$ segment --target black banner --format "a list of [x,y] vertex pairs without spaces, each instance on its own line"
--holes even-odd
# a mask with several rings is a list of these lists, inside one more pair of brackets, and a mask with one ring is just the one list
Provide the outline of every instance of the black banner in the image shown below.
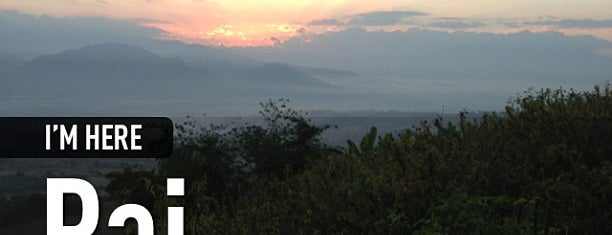
[[111,117],[71,117],[65,118],[54,117],[50,118],[18,117],[5,117],[0,119],[0,157],[7,158],[160,158],[167,157],[172,153],[173,143],[173,125],[171,120],[167,118]]

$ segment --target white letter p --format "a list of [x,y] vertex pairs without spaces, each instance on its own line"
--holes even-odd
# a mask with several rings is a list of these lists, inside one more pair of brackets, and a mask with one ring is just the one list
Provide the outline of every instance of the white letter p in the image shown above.
[[[99,204],[97,194],[93,186],[84,180],[71,178],[47,178],[47,235],[89,235],[93,234],[97,226],[99,211]],[[82,215],[80,223],[73,226],[64,226],[63,221],[64,214],[63,211],[63,198],[64,194],[75,194],[81,198],[82,204]]]

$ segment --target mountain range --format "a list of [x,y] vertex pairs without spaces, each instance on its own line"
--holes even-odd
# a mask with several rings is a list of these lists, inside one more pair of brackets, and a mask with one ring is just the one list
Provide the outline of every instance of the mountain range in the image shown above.
[[255,106],[254,101],[260,102],[270,98],[306,97],[322,93],[333,94],[342,90],[321,80],[324,75],[337,75],[352,76],[352,73],[325,68],[314,68],[278,63],[263,63],[244,57],[234,55],[218,56],[219,53],[205,54],[214,50],[206,47],[183,44],[182,48],[174,42],[168,42],[168,48],[164,57],[138,46],[121,43],[106,43],[90,45],[53,54],[42,55],[29,61],[23,61],[14,56],[4,55],[0,56],[2,71],[0,75],[1,91],[0,98],[5,104],[2,108],[11,112],[21,113],[25,110],[20,107],[11,107],[10,103],[33,104],[29,109],[44,113],[59,107],[63,110],[70,110],[70,106],[78,110],[86,110],[96,113],[91,107],[105,107],[106,112],[121,106],[124,111],[145,109],[148,113],[152,107],[161,113],[171,110],[188,110],[203,104],[214,106],[226,105],[226,108],[241,109],[242,105]]
[[[589,36],[570,36],[552,32],[536,33],[526,31],[507,34],[497,34],[462,32],[451,33],[426,30],[414,30],[391,32],[374,32],[356,28],[303,38],[295,37],[277,46],[236,48],[216,47],[154,39],[145,34],[138,40],[128,38],[102,43],[88,37],[71,41],[67,39],[62,41],[76,46],[60,47],[63,43],[46,45],[32,44],[33,49],[22,52],[16,48],[28,49],[18,42],[19,31],[7,41],[10,45],[0,45],[0,114],[7,115],[118,115],[176,115],[209,113],[217,115],[257,113],[258,103],[277,98],[289,98],[296,109],[326,109],[344,111],[367,109],[436,112],[456,112],[462,110],[500,110],[505,102],[517,93],[532,88],[571,88],[585,90],[612,79],[612,43]],[[45,54],[33,56],[37,51]],[[82,44],[82,40],[94,42]]]

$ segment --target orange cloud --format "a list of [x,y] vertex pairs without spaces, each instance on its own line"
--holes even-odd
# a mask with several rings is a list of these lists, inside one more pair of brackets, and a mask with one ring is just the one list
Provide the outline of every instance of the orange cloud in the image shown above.
[[[608,0],[594,0],[587,3],[577,5],[571,1],[539,1],[523,2],[496,0],[419,1],[409,0],[390,0],[380,1],[358,0],[242,0],[238,1],[218,0],[140,0],[136,1],[114,0],[49,0],[45,1],[35,0],[3,0],[1,7],[39,15],[43,14],[60,17],[94,16],[118,19],[151,19],[145,25],[161,29],[166,33],[162,37],[196,43],[203,43],[215,45],[242,46],[274,45],[300,33],[306,28],[312,33],[341,30],[352,20],[346,16],[362,16],[361,23],[370,30],[405,30],[404,17],[407,11],[422,11],[433,17],[495,18],[512,17],[532,18],[545,14],[553,14],[560,17],[581,18],[609,18],[609,12],[612,2]],[[385,19],[378,15],[376,20],[372,21],[370,13],[386,12]],[[608,30],[599,30],[595,33],[611,37]],[[368,24],[363,24],[365,15],[370,17]],[[490,31],[505,30],[499,27]],[[393,26],[387,22],[399,24]]]

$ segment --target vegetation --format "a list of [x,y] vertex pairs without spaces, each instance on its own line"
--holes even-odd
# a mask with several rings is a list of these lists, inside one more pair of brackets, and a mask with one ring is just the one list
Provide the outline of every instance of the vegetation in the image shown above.
[[[508,104],[503,114],[488,114],[477,120],[466,120],[464,114],[458,123],[446,123],[439,118],[432,123],[425,122],[400,134],[379,136],[375,127],[358,143],[349,142],[346,149],[335,149],[321,143],[320,136],[329,126],[315,126],[300,113],[287,108],[283,101],[264,104],[262,113],[267,121],[265,126],[247,125],[229,130],[225,127],[213,126],[198,130],[192,122],[180,126],[174,156],[159,161],[158,168],[152,172],[127,171],[109,174],[110,183],[108,190],[111,196],[127,201],[142,203],[154,209],[160,231],[165,231],[163,223],[167,205],[185,206],[186,234],[408,234],[495,234],[604,234],[612,230],[612,93],[609,83],[602,89],[598,87],[589,92],[529,90]],[[165,198],[165,177],[185,177],[187,195],[183,198]]]

